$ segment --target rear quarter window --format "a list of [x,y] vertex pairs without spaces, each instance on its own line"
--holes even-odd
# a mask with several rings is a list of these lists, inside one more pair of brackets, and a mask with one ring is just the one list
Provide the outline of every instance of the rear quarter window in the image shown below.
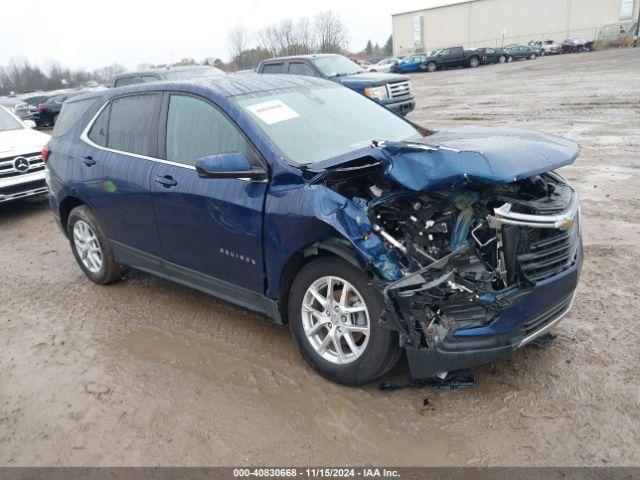
[[84,113],[96,102],[97,98],[92,98],[66,103],[64,103],[58,117],[52,132],[52,137],[59,137],[68,133]]
[[129,76],[125,77],[121,77],[115,80],[114,87],[118,87],[136,84],[140,82],[138,81],[137,81],[135,76]]
[[283,63],[279,63],[277,64],[268,64],[264,65],[262,72],[263,73],[272,74],[279,73],[283,73]]

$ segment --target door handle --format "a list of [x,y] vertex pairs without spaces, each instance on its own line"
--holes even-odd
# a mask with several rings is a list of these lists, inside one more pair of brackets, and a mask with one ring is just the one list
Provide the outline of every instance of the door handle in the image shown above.
[[168,175],[164,176],[155,176],[154,181],[162,185],[166,188],[169,188],[177,185],[177,181],[172,178],[171,176]]
[[83,157],[82,161],[86,166],[90,167],[96,164],[96,162],[93,158],[92,156],[86,156],[84,157]]

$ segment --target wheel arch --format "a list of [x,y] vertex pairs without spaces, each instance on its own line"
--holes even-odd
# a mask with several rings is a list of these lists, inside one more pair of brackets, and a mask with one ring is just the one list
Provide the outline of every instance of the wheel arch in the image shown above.
[[317,241],[299,250],[289,257],[282,270],[280,276],[278,307],[283,324],[288,324],[288,308],[289,292],[295,278],[299,272],[307,263],[320,257],[336,257],[344,260],[356,268],[366,271],[366,267],[365,263],[358,255],[348,242],[338,237],[333,237],[321,241]]
[[60,202],[59,209],[59,213],[60,223],[66,235],[67,229],[67,223],[70,212],[75,208],[79,206],[86,205],[86,203],[79,198],[72,195],[68,195]]

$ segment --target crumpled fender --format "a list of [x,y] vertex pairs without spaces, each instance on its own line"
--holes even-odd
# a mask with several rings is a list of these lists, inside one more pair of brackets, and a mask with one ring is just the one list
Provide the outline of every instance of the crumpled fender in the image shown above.
[[317,218],[331,226],[350,242],[364,260],[371,263],[380,275],[387,280],[394,280],[400,278],[402,274],[397,264],[387,252],[380,238],[372,232],[372,226],[366,212],[366,200],[359,198],[348,199],[325,187],[320,187],[323,193],[314,195],[314,213]]
[[384,173],[386,178],[398,186],[413,191],[444,190],[458,188],[470,183],[497,185],[509,183],[572,164],[579,154],[580,148],[577,143],[555,135],[521,129],[473,127],[463,127],[437,132],[418,142],[383,142],[380,153],[385,157]]

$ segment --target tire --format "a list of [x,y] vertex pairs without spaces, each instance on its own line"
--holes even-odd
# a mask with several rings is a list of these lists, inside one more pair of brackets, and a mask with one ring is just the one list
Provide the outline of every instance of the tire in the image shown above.
[[[289,293],[288,316],[291,333],[302,356],[310,366],[327,379],[345,385],[358,385],[370,382],[381,376],[395,365],[401,353],[396,332],[381,328],[378,323],[383,307],[382,295],[370,284],[371,278],[361,270],[341,259],[332,257],[322,257],[310,262],[302,268],[296,277]],[[346,304],[348,308],[364,307],[364,311],[346,314],[340,310],[340,302],[345,281],[350,285]],[[312,285],[325,303],[328,296],[331,304],[323,306],[311,292]],[[332,294],[328,295],[327,277],[333,278]],[[368,333],[349,330],[355,328],[365,329],[368,324]],[[331,338],[323,349],[322,344],[327,338]],[[329,337],[331,331],[340,337]],[[307,336],[305,328],[314,332]],[[310,308],[319,313],[310,313]],[[355,350],[348,345],[356,346]]]
[[373,72],[374,73],[378,71],[375,69],[371,69],[373,70],[369,70],[369,72]]
[[428,72],[435,72],[437,69],[437,64],[434,62],[428,62],[426,68]]
[[59,113],[57,113],[53,115],[51,123],[52,127],[53,125],[54,127],[57,122],[58,116],[59,118]]
[[479,66],[479,59],[476,57],[471,57],[469,60],[469,67],[471,68],[475,68]]
[[504,55],[500,55],[498,59],[498,63],[503,64],[507,62],[507,57]]
[[420,71],[425,72],[427,71],[427,65],[423,63],[421,63],[420,67]]
[[538,56],[534,53],[532,53],[529,58],[531,60],[535,60],[537,57]]
[[[105,285],[120,279],[122,275],[122,269],[116,261],[112,250],[107,241],[106,235],[95,214],[86,206],[78,206],[70,212],[67,223],[67,233],[73,254],[80,267],[88,278],[96,284]],[[81,245],[86,246],[91,252],[81,251]],[[96,252],[99,247],[99,256]],[[99,257],[100,262],[96,262]]]
[[513,62],[513,58],[510,54],[507,58],[507,62],[510,63],[512,63]]

